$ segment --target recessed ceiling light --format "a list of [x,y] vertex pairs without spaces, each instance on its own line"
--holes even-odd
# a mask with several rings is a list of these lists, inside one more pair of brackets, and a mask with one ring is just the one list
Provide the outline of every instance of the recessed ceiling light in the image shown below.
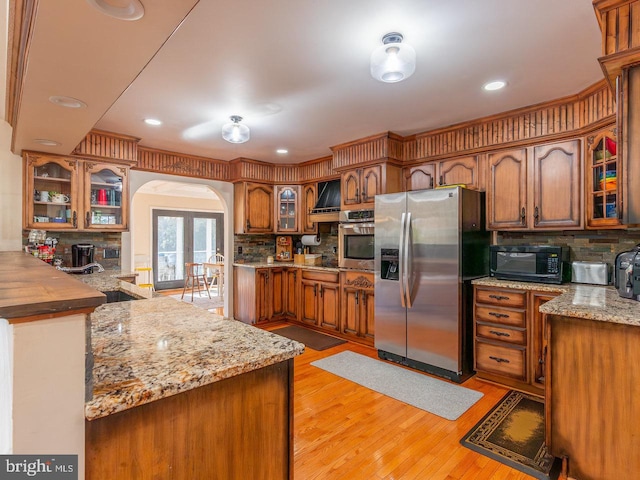
[[276,150],[276,153],[281,154],[287,154],[289,150],[281,148]]
[[145,123],[149,125],[157,126],[162,124],[162,121],[156,119],[150,118],[148,118],[144,120]]
[[497,81],[493,81],[486,84],[483,87],[485,90],[490,91],[500,90],[506,86],[506,82],[504,81],[499,80]]
[[133,21],[142,18],[144,14],[144,8],[142,4],[139,0],[87,0],[88,3],[102,13],[108,16],[122,20]]
[[45,146],[57,146],[61,145],[59,142],[47,139],[35,139],[34,142]]
[[82,102],[82,101],[72,97],[64,96],[52,96],[48,98],[50,102],[56,105],[68,108],[82,108],[87,107],[86,103]]

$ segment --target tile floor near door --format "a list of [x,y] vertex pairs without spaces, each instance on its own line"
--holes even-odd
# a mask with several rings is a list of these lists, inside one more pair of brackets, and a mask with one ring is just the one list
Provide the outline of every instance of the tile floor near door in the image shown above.
[[[320,352],[309,349],[302,355],[295,358],[294,381],[294,480],[369,480],[373,479],[422,480],[521,480],[534,478],[461,446],[459,441],[509,390],[471,378],[462,386],[483,392],[484,396],[456,421],[449,421],[375,392],[310,365],[314,361],[348,349],[377,359],[376,350],[349,342]],[[268,326],[269,330],[282,326]]]

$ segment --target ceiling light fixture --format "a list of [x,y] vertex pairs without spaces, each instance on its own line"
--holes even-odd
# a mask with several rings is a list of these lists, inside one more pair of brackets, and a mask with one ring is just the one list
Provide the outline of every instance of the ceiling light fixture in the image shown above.
[[231,122],[226,124],[222,128],[222,135],[223,139],[231,143],[243,143],[247,142],[250,138],[250,132],[249,127],[243,124],[238,123],[244,119],[240,116],[234,115],[230,117]]
[[59,142],[47,139],[35,139],[34,142],[45,146],[60,146],[61,144]]
[[82,102],[82,101],[72,97],[64,96],[50,96],[49,99],[50,102],[56,105],[68,108],[83,108],[87,107],[86,103]]
[[161,121],[157,119],[149,118],[147,118],[143,120],[146,124],[154,126],[158,126],[162,124],[162,121]]
[[287,154],[289,150],[282,148],[276,150],[276,153],[281,154]]
[[497,80],[498,81],[494,81],[487,83],[483,86],[484,90],[488,91],[492,91],[499,90],[505,87],[506,86],[506,82],[505,81]]
[[144,16],[144,8],[142,4],[139,0],[113,1],[115,0],[87,0],[88,3],[102,13],[106,15],[117,19],[131,21],[138,20]]
[[401,81],[411,76],[415,71],[416,57],[415,50],[409,45],[403,42],[403,35],[396,32],[391,32],[382,37],[383,45],[379,47],[372,53],[370,64],[371,75],[377,80],[387,83],[393,83]]

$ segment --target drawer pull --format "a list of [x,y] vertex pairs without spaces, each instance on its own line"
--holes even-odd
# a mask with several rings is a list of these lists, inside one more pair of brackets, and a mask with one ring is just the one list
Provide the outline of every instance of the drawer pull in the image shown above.
[[508,318],[509,316],[508,314],[504,314],[495,312],[489,312],[488,314],[497,318]]
[[500,337],[510,337],[510,334],[505,332],[496,331],[490,330],[489,333],[493,334]]
[[489,297],[499,301],[502,300],[509,300],[509,297],[507,296],[491,294],[490,293]]
[[489,356],[490,359],[495,361],[498,363],[509,363],[511,362],[507,359],[502,358],[493,356]]

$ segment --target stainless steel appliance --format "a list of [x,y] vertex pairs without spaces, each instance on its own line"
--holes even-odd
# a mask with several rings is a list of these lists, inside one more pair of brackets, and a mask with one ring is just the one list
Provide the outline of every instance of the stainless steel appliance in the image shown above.
[[374,210],[348,210],[340,212],[339,237],[338,236],[339,264],[339,268],[346,268],[368,270],[373,270],[374,264]]
[[380,357],[460,382],[472,373],[472,291],[471,280],[488,274],[489,235],[484,229],[484,193],[457,187],[375,196],[375,346]]
[[616,256],[615,263],[615,280],[614,285],[621,297],[627,298],[640,301],[640,243],[630,251],[620,253]]
[[492,245],[490,249],[490,275],[498,279],[542,283],[560,284],[571,280],[571,271],[569,263],[569,248],[564,246],[546,245],[539,246],[535,245],[520,245],[516,246]]
[[575,261],[571,263],[571,278],[573,283],[578,283],[602,285],[609,285],[610,281],[610,265],[604,262]]

